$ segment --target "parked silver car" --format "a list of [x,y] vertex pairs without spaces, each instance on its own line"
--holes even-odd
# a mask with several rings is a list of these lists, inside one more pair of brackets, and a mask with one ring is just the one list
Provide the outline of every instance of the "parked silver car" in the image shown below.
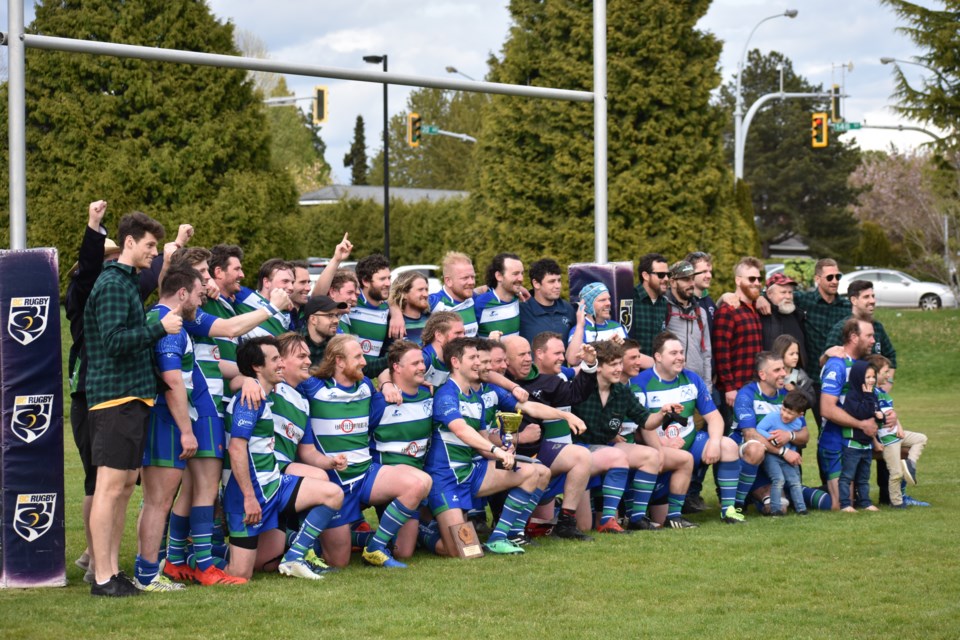
[[877,306],[886,307],[919,307],[926,310],[937,309],[941,307],[958,307],[957,297],[947,285],[930,282],[922,282],[907,274],[896,270],[871,268],[844,274],[838,288],[838,294],[846,295],[849,284],[856,280],[867,280],[873,283]]

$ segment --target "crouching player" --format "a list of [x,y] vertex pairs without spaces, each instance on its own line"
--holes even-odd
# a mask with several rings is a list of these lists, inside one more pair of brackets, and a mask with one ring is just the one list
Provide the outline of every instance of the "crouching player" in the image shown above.
[[224,505],[230,533],[230,562],[227,569],[228,574],[246,579],[251,578],[257,559],[260,533],[278,528],[281,519],[304,513],[303,522],[279,566],[279,572],[286,575],[310,579],[321,579],[303,559],[317,537],[328,525],[343,503],[343,492],[331,483],[313,478],[282,474],[274,451],[275,433],[271,394],[282,380],[283,364],[275,337],[264,336],[248,340],[237,350],[237,366],[243,375],[257,380],[267,397],[257,410],[240,403],[240,394],[235,395],[228,409],[230,429],[228,446],[230,469],[224,492]]

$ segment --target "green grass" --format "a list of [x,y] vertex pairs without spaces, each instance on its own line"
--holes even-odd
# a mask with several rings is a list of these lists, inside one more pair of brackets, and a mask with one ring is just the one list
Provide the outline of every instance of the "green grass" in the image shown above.
[[[746,526],[721,526],[715,508],[694,518],[702,524],[698,530],[602,537],[590,544],[547,539],[521,557],[457,561],[417,554],[408,570],[394,572],[362,567],[356,558],[351,567],[317,584],[275,576],[257,576],[252,584],[238,588],[189,588],[186,592],[108,601],[93,599],[72,562],[84,547],[80,518],[81,472],[70,435],[66,439],[68,587],[61,589],[0,591],[0,638],[129,638],[161,633],[164,637],[483,638],[703,637],[776,638],[957,638],[960,631],[960,556],[956,549],[960,502],[956,461],[960,458],[957,407],[960,396],[960,312],[881,311],[880,316],[898,349],[900,363],[894,397],[905,428],[926,433],[932,439],[920,464],[920,485],[909,492],[935,504],[934,508],[872,514],[815,513],[803,520],[794,516],[773,520],[750,515]],[[135,546],[132,506],[120,563],[131,573]]]

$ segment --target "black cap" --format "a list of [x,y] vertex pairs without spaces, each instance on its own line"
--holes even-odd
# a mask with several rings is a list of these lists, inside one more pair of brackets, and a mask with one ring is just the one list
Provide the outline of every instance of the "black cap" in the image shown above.
[[345,312],[349,309],[347,303],[343,302],[337,302],[328,296],[322,295],[310,297],[305,304],[303,309],[305,318],[317,313],[336,311],[341,311]]

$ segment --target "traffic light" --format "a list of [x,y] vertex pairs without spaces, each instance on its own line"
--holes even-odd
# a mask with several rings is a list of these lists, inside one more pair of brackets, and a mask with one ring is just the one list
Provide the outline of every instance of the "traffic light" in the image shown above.
[[827,113],[821,112],[812,114],[812,148],[824,148],[828,146],[828,138]]
[[831,112],[830,121],[832,122],[842,122],[841,107],[840,86],[835,83],[832,87]]
[[315,86],[314,92],[315,91],[313,103],[313,121],[314,125],[319,125],[326,122],[327,118],[327,86]]
[[410,113],[408,116],[407,139],[408,144],[410,147],[417,148],[420,146],[422,131],[422,120],[418,113]]

